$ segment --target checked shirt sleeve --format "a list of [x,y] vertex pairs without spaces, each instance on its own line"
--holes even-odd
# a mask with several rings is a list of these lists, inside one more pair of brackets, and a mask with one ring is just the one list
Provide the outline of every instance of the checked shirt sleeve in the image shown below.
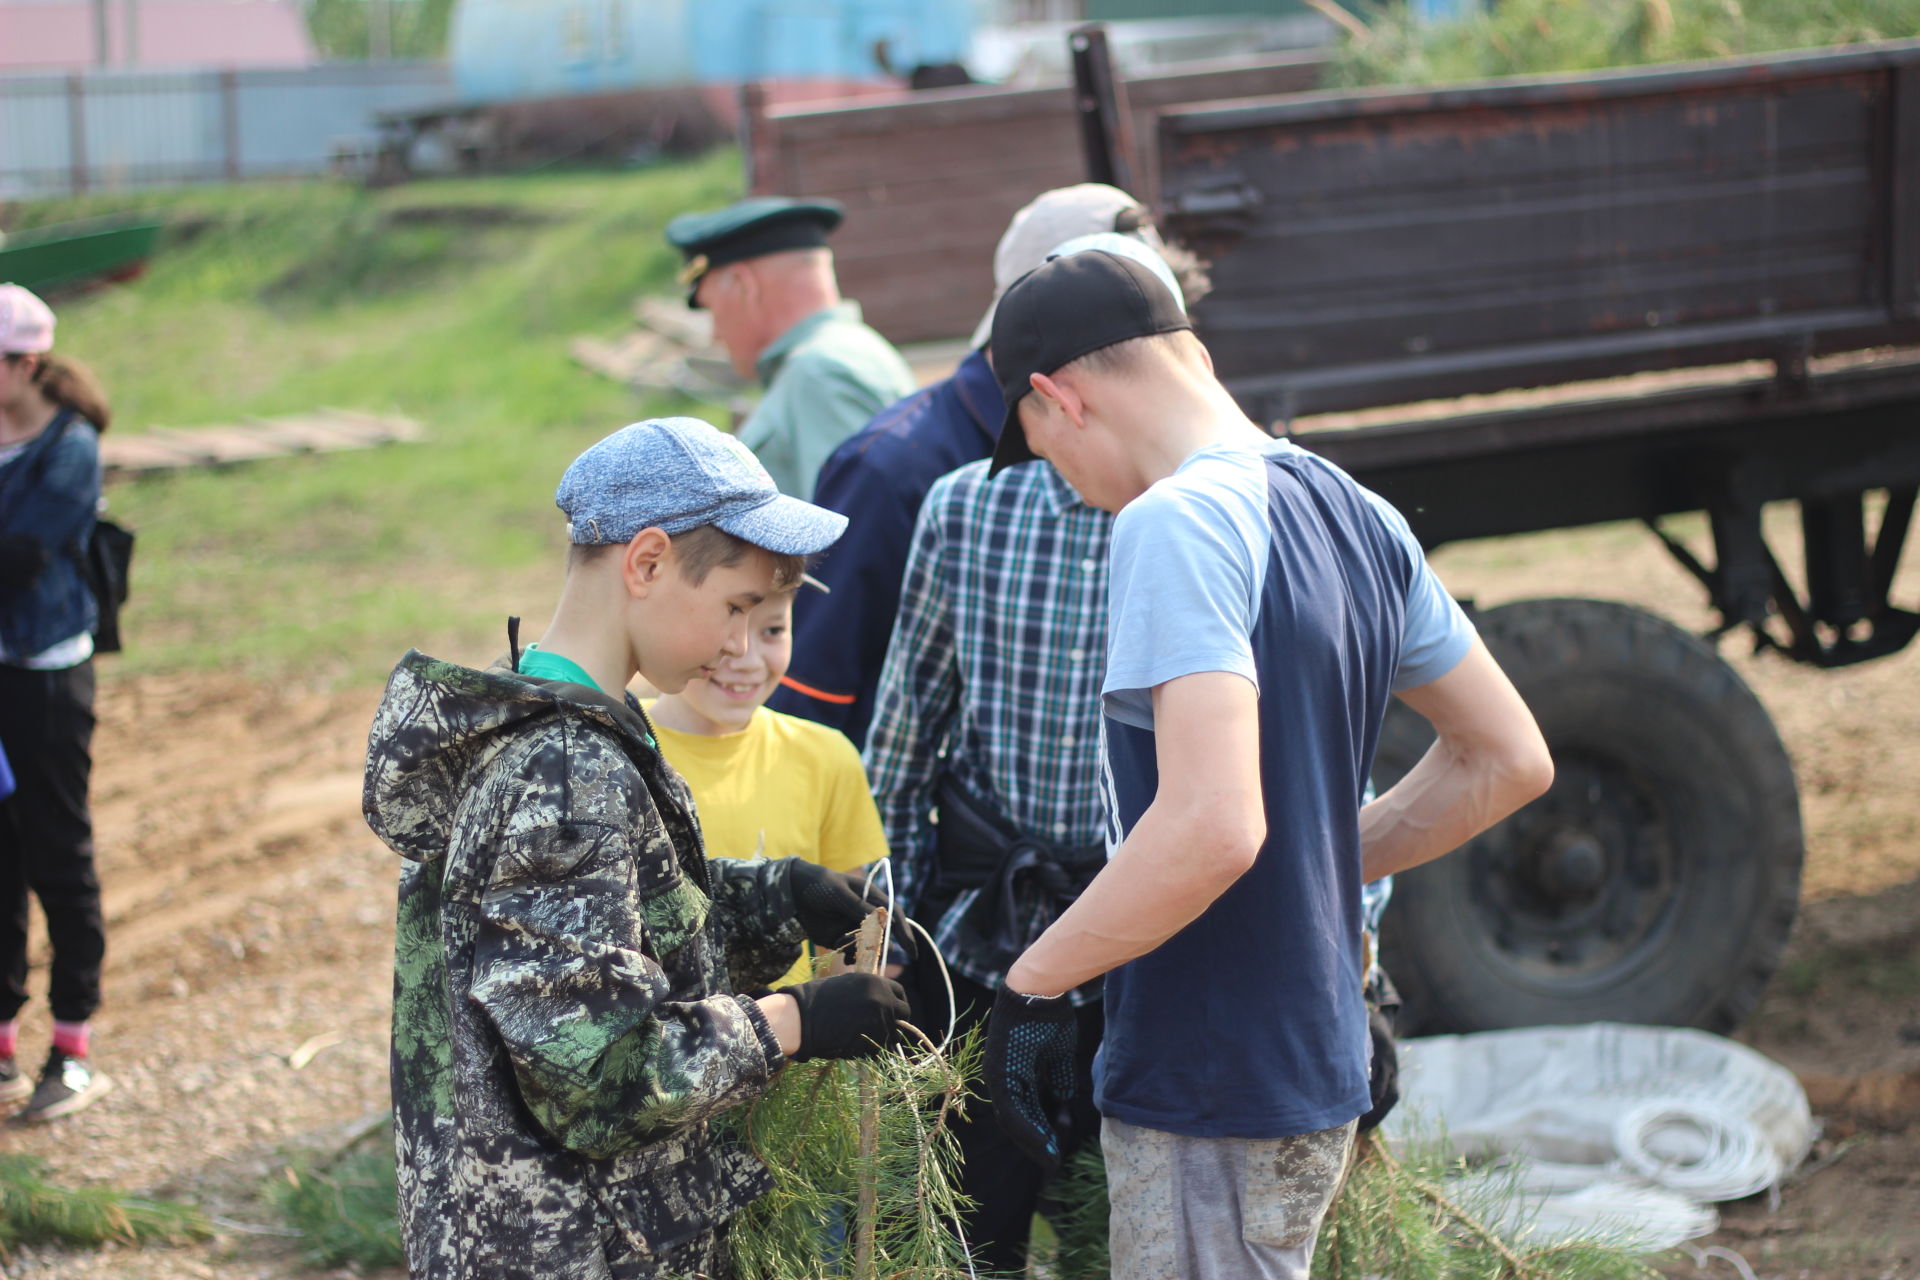
[[867,769],[894,863],[896,897],[904,911],[912,915],[933,871],[934,843],[931,819],[941,755],[959,711],[961,691],[950,602],[942,582],[944,483],[932,489],[919,515],[903,584],[900,606],[883,669],[866,754]]

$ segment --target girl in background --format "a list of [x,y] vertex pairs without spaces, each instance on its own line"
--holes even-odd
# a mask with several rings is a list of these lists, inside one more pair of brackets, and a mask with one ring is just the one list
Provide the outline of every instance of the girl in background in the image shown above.
[[[111,421],[108,403],[85,368],[53,353],[54,316],[44,302],[17,284],[0,284],[0,744],[16,778],[14,792],[0,803],[0,1105],[27,1099],[19,1120],[48,1121],[88,1106],[111,1086],[89,1063],[89,1022],[99,1003],[104,936],[88,799],[94,714],[93,634],[98,610],[81,567],[102,497],[98,437]],[[52,1047],[36,1085],[17,1067],[18,1013],[27,1001],[29,897],[39,900],[53,949],[49,999],[54,1020]]]

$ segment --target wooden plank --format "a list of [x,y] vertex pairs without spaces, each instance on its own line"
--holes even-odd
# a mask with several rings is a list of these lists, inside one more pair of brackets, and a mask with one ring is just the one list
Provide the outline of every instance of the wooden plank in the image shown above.
[[283,452],[324,452],[371,447],[382,444],[411,441],[419,438],[419,427],[408,420],[357,414],[347,411],[329,410],[317,415],[290,417],[256,421],[251,428],[264,437],[281,443]]
[[[1873,54],[1866,64],[1828,59],[1799,64],[1806,75],[1667,72],[1589,86],[1585,81],[1200,105],[1163,114],[1164,227],[1213,262],[1217,288],[1197,310],[1200,329],[1228,386],[1250,394],[1288,389],[1326,407],[1364,406],[1367,395],[1426,398],[1718,359],[1772,358],[1801,336],[1820,349],[1836,332],[1856,330],[1884,305],[1887,228],[1903,225],[1886,204],[1888,69]],[[1920,44],[1903,55],[1920,69]]]
[[[401,415],[375,414],[360,410],[332,407],[322,410],[328,419],[343,425],[358,424],[366,429],[368,443],[395,443],[416,442],[424,439],[426,435],[425,427],[416,420]],[[276,423],[285,420],[273,419]]]
[[330,407],[314,413],[187,429],[156,427],[137,435],[114,433],[101,442],[102,468],[108,478],[122,478],[173,470],[220,467],[309,453],[359,449],[422,439],[424,429],[412,419]]
[[219,453],[210,446],[199,430],[192,430],[155,427],[149,429],[146,434],[148,440],[172,449],[191,460],[192,464],[203,466],[218,465],[221,460]]
[[288,451],[285,445],[269,435],[242,426],[215,426],[169,433],[172,438],[171,442],[193,451],[198,460],[216,465],[225,465],[285,455]]
[[696,348],[709,346],[712,342],[712,319],[711,312],[689,308],[682,292],[670,296],[648,295],[641,298],[635,306],[635,318],[644,327],[679,345]]
[[178,469],[198,464],[198,456],[193,450],[174,447],[164,440],[141,435],[128,436],[123,433],[115,433],[103,439],[100,448],[103,470],[108,476],[133,475]]

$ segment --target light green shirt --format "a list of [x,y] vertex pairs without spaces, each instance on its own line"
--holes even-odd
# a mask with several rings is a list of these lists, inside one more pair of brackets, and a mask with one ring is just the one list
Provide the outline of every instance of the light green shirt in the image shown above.
[[[606,693],[583,667],[564,655],[539,649],[538,644],[531,644],[521,652],[517,673],[523,676],[579,684]],[[648,745],[655,745],[654,738],[647,736]]]
[[536,644],[530,644],[521,654],[517,674],[538,678],[579,684],[604,692],[583,667],[571,659],[557,653],[540,650]]
[[806,317],[773,342],[757,359],[756,372],[768,391],[739,432],[739,439],[753,449],[784,494],[810,500],[820,467],[834,449],[886,407],[916,389],[914,379],[903,357],[876,331],[864,323],[857,302],[844,301]]

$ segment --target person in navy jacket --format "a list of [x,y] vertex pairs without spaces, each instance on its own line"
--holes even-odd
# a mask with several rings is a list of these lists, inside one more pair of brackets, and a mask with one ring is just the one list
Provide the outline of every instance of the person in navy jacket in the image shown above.
[[[850,517],[848,535],[812,571],[830,590],[795,602],[793,664],[769,707],[832,726],[863,747],[895,618],[916,517],[927,492],[940,476],[991,454],[1006,410],[989,361],[990,306],[955,373],[889,406],[833,452],[819,470],[811,501]],[[1015,214],[995,251],[995,296],[1042,263],[1056,246],[1081,236],[1116,231],[1139,239],[1157,251],[1177,274],[1189,306],[1205,292],[1208,282],[1194,255],[1163,243],[1137,200],[1113,186],[1089,183],[1046,191]]]

